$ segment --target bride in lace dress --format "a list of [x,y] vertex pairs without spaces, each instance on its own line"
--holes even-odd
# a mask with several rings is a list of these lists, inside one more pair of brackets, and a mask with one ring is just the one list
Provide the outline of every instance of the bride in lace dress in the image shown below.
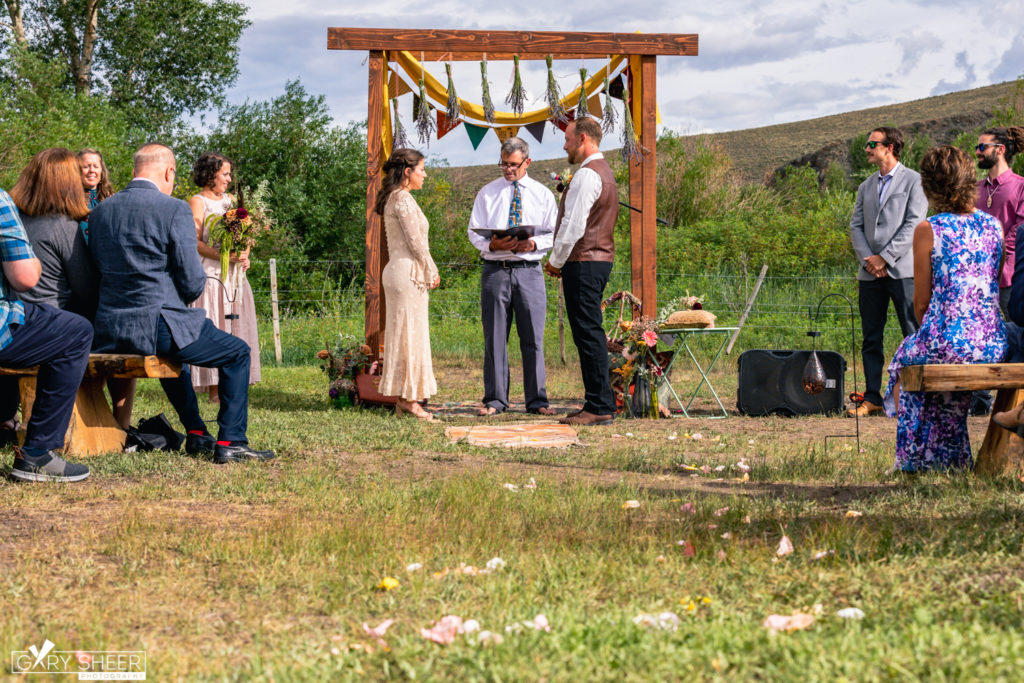
[[432,367],[428,317],[428,290],[438,287],[440,278],[428,246],[428,222],[409,190],[421,190],[426,175],[423,155],[412,149],[396,149],[383,167],[385,177],[374,209],[382,216],[387,240],[389,260],[382,272],[382,283],[386,299],[386,326],[384,332],[383,371],[378,390],[384,395],[396,395],[400,397],[396,407],[398,413],[407,413],[424,420],[433,420],[418,402],[435,394],[437,389]]

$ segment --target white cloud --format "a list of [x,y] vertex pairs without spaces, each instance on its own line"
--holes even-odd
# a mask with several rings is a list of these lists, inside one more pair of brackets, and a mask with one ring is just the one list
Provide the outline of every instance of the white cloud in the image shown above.
[[[557,5],[542,0],[519,0],[511,14],[508,4],[445,0],[429,4],[380,0],[365,3],[312,0],[250,0],[252,25],[241,41],[240,80],[228,93],[229,100],[266,99],[282,94],[285,81],[299,78],[310,93],[324,94],[337,123],[366,119],[366,53],[326,50],[328,26],[698,33],[700,57],[659,57],[658,98],[665,126],[685,132],[718,131],[774,124],[929,96],[934,93],[1014,79],[1024,67],[1024,31],[1001,39],[997,33],[966,30],[992,17],[1024,17],[1024,0],[994,0],[981,11],[958,0],[865,0],[856,4],[834,1],[777,0],[771,3],[731,0],[708,3],[595,1],[587,5]],[[430,151],[456,164],[490,163],[497,155],[497,139],[489,135],[476,153],[459,130],[430,146]],[[479,66],[475,63],[455,63],[453,70],[460,96],[479,100]],[[489,65],[492,94],[497,102],[507,92],[511,65],[495,62]],[[524,62],[523,77],[527,88],[537,96],[543,91],[544,63]],[[561,157],[561,135],[548,131],[544,145],[534,145],[534,158]],[[555,69],[565,90],[576,86],[579,63],[558,62]],[[404,119],[411,122],[411,104],[402,103]],[[435,63],[433,73],[443,79],[443,68]],[[1014,22],[996,22],[1017,30]],[[601,62],[587,62],[591,70]]]

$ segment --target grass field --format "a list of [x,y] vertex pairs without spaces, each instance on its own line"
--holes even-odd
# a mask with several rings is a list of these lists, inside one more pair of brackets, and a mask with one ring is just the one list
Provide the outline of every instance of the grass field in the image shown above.
[[[493,450],[446,442],[443,427],[475,419],[454,415],[444,424],[424,424],[379,410],[328,409],[317,367],[264,367],[264,382],[251,391],[250,438],[257,447],[277,449],[279,458],[266,466],[221,467],[178,453],[113,454],[89,459],[94,476],[80,485],[32,486],[0,482],[0,647],[5,653],[52,640],[58,650],[145,650],[150,680],[800,680],[1016,680],[1024,662],[1021,543],[1024,535],[1024,483],[940,474],[897,480],[889,479],[895,424],[887,419],[862,420],[861,453],[845,438],[823,447],[824,434],[850,432],[853,423],[838,417],[631,421],[581,430],[581,445],[565,450]],[[481,389],[479,357],[444,351],[435,360],[441,393],[433,405],[476,399]],[[447,615],[457,615],[504,639],[500,644],[468,632],[441,646],[420,633]],[[581,394],[576,367],[549,362],[549,393],[563,407]],[[170,410],[155,382],[140,382],[137,418]],[[815,622],[803,630],[773,633],[761,625],[769,615],[812,614]],[[732,407],[736,383],[734,365],[724,362],[712,379]],[[679,616],[676,630],[643,627],[634,618],[666,611]],[[478,568],[499,557],[505,566],[488,573],[457,571],[462,563]],[[363,630],[394,619],[381,643]],[[841,619],[836,612],[851,606],[864,611],[863,620]],[[985,420],[971,418],[972,441],[979,445]],[[776,554],[783,535],[792,541],[792,554]],[[521,626],[545,616],[549,631]],[[391,591],[376,588],[388,576],[399,582]],[[498,423],[534,419],[506,413]],[[201,405],[211,422],[215,407]]]

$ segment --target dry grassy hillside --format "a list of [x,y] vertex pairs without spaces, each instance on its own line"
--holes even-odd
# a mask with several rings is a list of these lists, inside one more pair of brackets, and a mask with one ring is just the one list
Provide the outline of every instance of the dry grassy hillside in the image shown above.
[[[987,119],[1002,99],[1012,94],[1014,86],[1013,81],[1004,83],[897,104],[871,108],[791,123],[713,134],[712,138],[721,143],[733,161],[735,171],[747,182],[759,181],[779,167],[828,147],[845,141],[878,125],[892,125],[904,128],[914,127],[929,130],[942,127],[941,122],[946,119],[956,119],[968,128]],[[475,188],[496,177],[492,164],[480,166],[459,167],[447,170],[454,179],[467,182]],[[549,171],[559,171],[567,166],[564,158],[549,160],[534,160],[531,174],[534,178],[545,179]]]

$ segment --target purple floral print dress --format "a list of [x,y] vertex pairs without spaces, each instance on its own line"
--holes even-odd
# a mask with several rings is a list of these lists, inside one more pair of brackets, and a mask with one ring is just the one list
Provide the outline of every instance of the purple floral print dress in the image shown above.
[[[933,231],[932,268],[932,296],[919,329],[904,340],[896,352],[888,369],[890,377],[885,400],[886,411],[893,416],[893,388],[903,366],[932,363],[961,364],[1001,362],[1007,350],[1006,331],[998,306],[998,277],[1003,246],[1002,227],[996,219],[980,211],[965,215],[943,213],[928,218]],[[895,468],[904,471],[970,469],[974,464],[967,429],[967,415],[972,392],[904,392],[899,397]]]

